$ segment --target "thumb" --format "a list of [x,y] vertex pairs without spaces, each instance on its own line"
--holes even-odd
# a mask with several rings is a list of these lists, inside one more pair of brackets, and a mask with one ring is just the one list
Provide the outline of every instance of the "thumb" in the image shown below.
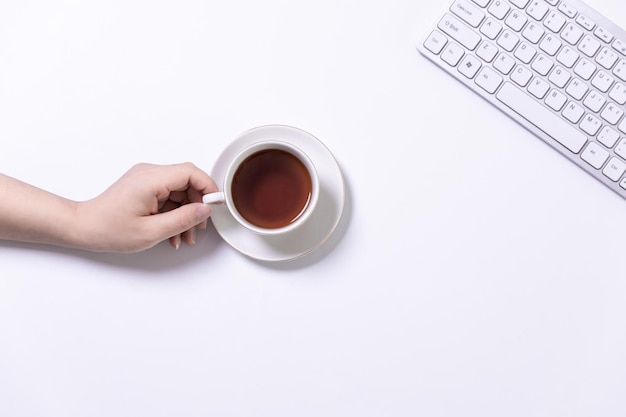
[[170,211],[150,216],[150,221],[160,240],[164,240],[171,237],[182,233],[186,231],[208,219],[212,212],[212,207],[206,204],[200,203],[189,203]]

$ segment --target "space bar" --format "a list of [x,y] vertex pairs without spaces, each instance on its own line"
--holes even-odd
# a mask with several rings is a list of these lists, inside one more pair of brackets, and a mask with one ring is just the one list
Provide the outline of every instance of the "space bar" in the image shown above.
[[574,128],[565,121],[537,102],[528,95],[511,84],[506,82],[496,96],[500,101],[552,138],[571,151],[578,154],[588,139],[586,136]]

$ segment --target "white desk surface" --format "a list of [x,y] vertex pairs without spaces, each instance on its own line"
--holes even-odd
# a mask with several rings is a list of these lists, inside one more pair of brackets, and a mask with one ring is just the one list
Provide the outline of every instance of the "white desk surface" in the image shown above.
[[[624,248],[626,202],[420,56],[413,45],[448,2],[407,0],[229,1],[58,0],[52,1],[3,1],[0,10],[0,171],[75,200],[95,197],[136,162],[170,163],[190,160],[209,172],[218,153],[241,132],[260,125],[275,123],[297,126],[319,137],[334,153],[346,178],[349,199],[339,229],[322,249],[299,261],[269,266],[246,258],[224,243],[212,228],[200,234],[197,246],[175,252],[165,244],[136,255],[112,255],[6,242],[0,242],[0,413],[4,416],[218,416],[222,417],[343,416],[623,416],[626,411],[626,284]],[[626,26],[626,3],[610,0],[592,0],[595,7]]]

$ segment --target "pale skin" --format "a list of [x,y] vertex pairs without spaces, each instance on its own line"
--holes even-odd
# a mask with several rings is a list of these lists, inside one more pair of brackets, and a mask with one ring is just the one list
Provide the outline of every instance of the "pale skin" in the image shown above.
[[53,245],[99,252],[116,252],[125,253],[143,251],[167,239],[171,246],[178,249],[182,242],[192,246],[196,240],[196,230],[205,228],[212,211],[210,206],[202,203],[202,195],[219,190],[211,177],[191,163],[168,165],[139,164],[134,166],[99,196],[87,201],[73,201],[38,188],[0,173],[0,191],[13,197],[0,199],[0,239]]

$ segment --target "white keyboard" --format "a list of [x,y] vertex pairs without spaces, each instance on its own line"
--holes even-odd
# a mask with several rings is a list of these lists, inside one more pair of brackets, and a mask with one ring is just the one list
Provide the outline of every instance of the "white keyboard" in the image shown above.
[[453,76],[520,123],[624,198],[626,196],[626,32],[580,0],[455,0],[446,10],[416,47],[420,52]]

